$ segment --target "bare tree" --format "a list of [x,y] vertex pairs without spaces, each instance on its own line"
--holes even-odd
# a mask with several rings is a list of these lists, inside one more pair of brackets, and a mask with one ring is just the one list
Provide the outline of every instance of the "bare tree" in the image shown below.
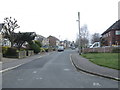
[[[89,41],[88,36],[89,38],[89,32],[86,24],[82,26],[80,30],[80,35],[81,39],[80,37],[81,41],[80,39],[81,42],[80,43],[81,45],[80,46],[85,48],[86,47],[88,46]],[[78,47],[79,41],[79,36],[77,35],[76,44]]]
[[89,42],[88,37],[89,34],[88,29],[86,24],[82,26],[81,29],[81,43],[82,47],[87,47]]
[[99,42],[100,41],[100,37],[101,37],[99,33],[94,33],[92,36],[91,43],[93,44],[95,42]]
[[4,24],[2,33],[4,37],[5,38],[9,39],[11,43],[11,48],[13,46],[15,38],[15,35],[14,30],[20,27],[17,23],[17,21],[14,17],[14,20],[11,16],[10,18],[6,17],[5,19],[4,17]]

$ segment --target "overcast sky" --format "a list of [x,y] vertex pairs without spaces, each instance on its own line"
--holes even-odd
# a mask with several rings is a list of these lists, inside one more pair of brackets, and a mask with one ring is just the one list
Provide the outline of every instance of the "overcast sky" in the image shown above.
[[71,41],[76,39],[76,37],[78,33],[78,22],[76,22],[77,18],[77,12],[80,12],[80,18],[81,26],[84,26],[82,25],[87,24],[90,34],[97,33],[102,33],[108,28],[116,21],[118,20],[118,1],[120,0],[1,0],[0,3],[0,23],[2,23],[5,17],[10,17],[10,16],[18,20],[18,24],[20,25],[20,28],[15,30],[15,31],[28,32],[34,31],[35,32],[46,37],[47,37],[50,35],[56,36],[58,38],[62,40],[66,39]]

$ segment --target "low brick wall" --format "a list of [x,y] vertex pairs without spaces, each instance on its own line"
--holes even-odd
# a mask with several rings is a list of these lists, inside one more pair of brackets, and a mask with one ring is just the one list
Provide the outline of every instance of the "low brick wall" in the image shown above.
[[0,61],[2,61],[2,53],[0,53]]
[[16,57],[21,58],[27,57],[26,56],[26,51],[20,51],[16,54],[19,56]]
[[27,56],[31,56],[34,55],[34,51],[32,50],[28,50],[27,52]]
[[2,61],[2,47],[0,45],[0,61]]
[[108,53],[109,53],[113,51],[113,49],[118,48],[116,47],[100,47],[98,48],[86,48],[82,49],[83,54],[84,53],[95,52],[100,52],[103,53],[101,52]]

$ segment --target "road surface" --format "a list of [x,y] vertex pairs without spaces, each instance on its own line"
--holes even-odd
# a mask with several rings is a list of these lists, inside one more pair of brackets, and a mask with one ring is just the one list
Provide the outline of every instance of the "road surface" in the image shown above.
[[40,58],[36,58],[36,59],[25,64],[17,68],[3,73],[3,88],[118,88],[118,82],[116,81],[105,78],[100,77],[78,71],[76,69],[73,65],[70,59],[70,54],[75,53],[77,52],[74,50],[66,50],[63,52],[57,52],[57,51],[50,54],[42,57]]

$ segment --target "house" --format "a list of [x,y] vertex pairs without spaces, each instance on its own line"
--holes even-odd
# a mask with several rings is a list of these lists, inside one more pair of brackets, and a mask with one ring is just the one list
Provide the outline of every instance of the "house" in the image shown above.
[[11,43],[8,39],[4,38],[2,40],[2,46],[4,46],[11,47]]
[[3,27],[4,24],[2,23],[0,23],[0,46],[2,46],[2,39],[3,41],[1,31]]
[[49,46],[55,47],[53,46],[59,46],[60,40],[59,39],[55,37],[50,35],[51,36],[47,37],[49,40]]
[[2,37],[4,36],[1,34],[1,31],[3,27],[4,23],[1,23],[0,26],[0,45],[2,46],[6,46],[10,47],[11,46],[11,42],[7,39]]
[[109,46],[120,45],[120,19],[117,21],[112,25],[104,32],[102,34],[101,42],[103,46]]
[[3,25],[4,24],[0,24],[0,47],[2,44],[2,36],[1,32]]
[[47,46],[45,45],[49,46],[49,39],[44,37],[45,36],[39,35],[38,34],[35,38],[35,40],[37,40],[41,42],[43,46]]
[[59,45],[65,46],[64,47],[64,48],[68,48],[70,44],[69,45],[69,41],[65,40],[64,41],[60,41]]
[[2,54],[2,36],[1,32],[3,25],[1,22],[0,27],[0,60],[1,62]]

